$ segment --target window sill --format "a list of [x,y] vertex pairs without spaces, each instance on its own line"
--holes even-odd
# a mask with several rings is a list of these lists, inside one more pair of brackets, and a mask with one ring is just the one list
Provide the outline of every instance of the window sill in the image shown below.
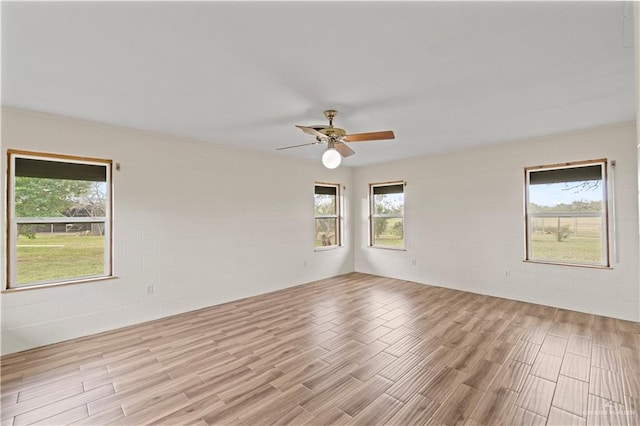
[[339,249],[343,248],[343,246],[337,245],[333,245],[335,246],[330,246],[316,247],[314,250],[314,252],[319,252],[332,250]]
[[405,248],[401,248],[382,246],[367,246],[368,248],[375,249],[389,250],[398,251],[407,251],[407,249]]
[[31,290],[41,289],[46,288],[48,289],[58,287],[81,284],[86,283],[104,281],[120,278],[116,276],[107,276],[105,277],[100,277],[81,279],[70,281],[32,285],[25,285],[27,286],[9,288],[1,291],[2,294],[9,293],[13,293]]
[[536,260],[530,260],[526,259],[522,261],[525,263],[540,264],[550,265],[563,266],[583,268],[596,269],[613,270],[614,268],[610,266],[598,265],[584,264],[572,263],[556,262],[552,261]]

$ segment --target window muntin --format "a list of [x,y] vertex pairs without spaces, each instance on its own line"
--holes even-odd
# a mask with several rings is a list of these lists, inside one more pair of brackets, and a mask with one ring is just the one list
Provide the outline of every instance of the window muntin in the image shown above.
[[404,182],[390,182],[392,183],[370,184],[370,245],[374,247],[379,247],[400,249],[404,249]]
[[334,184],[316,183],[314,191],[315,239],[315,245],[316,249],[321,248],[336,247],[342,244],[341,238],[340,203],[340,184]]
[[9,221],[8,274],[8,288],[20,288],[45,284],[57,284],[112,275],[111,255],[112,251],[111,236],[111,161],[45,154],[9,151],[8,217]]
[[610,266],[608,243],[607,159],[548,166],[543,166],[525,169],[526,179],[526,260],[544,262],[585,266],[601,266],[606,267]]

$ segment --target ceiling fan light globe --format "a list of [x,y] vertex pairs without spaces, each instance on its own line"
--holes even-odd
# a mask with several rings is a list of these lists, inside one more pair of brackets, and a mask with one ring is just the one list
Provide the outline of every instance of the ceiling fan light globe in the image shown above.
[[329,148],[322,154],[322,162],[325,167],[329,169],[335,169],[340,165],[341,161],[341,156],[337,150],[333,148]]

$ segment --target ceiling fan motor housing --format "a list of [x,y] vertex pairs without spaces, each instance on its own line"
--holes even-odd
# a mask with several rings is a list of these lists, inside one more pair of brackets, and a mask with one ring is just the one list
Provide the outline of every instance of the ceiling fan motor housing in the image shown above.
[[338,128],[332,127],[322,129],[318,131],[324,134],[330,138],[337,138],[345,136],[346,134],[345,130]]

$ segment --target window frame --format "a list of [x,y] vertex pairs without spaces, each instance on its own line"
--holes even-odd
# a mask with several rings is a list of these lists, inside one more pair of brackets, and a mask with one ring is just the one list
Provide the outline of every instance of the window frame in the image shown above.
[[[372,183],[369,184],[369,241],[368,247],[374,248],[403,251],[406,251],[406,242],[405,237],[406,233],[404,209],[405,203],[405,198],[406,181],[402,180],[394,181]],[[383,215],[379,214],[375,214],[375,205],[374,188],[389,186],[394,186],[397,185],[402,185],[403,203],[403,212],[401,215],[387,214]],[[377,244],[375,244],[374,226],[374,218],[397,218],[402,219],[403,233],[403,243],[401,247],[397,247]]]
[[[341,184],[336,183],[318,182],[314,182],[314,227],[313,225],[314,232],[314,251],[320,251],[338,248],[343,246],[343,230],[342,203]],[[324,187],[335,188],[336,192],[336,213],[329,215],[317,215],[315,212],[315,203],[316,187]],[[315,246],[316,236],[316,221],[319,219],[336,219],[336,233],[335,244],[324,246]]]
[[[114,278],[113,259],[114,255],[113,232],[113,160],[106,159],[60,154],[8,149],[7,153],[6,188],[6,249],[6,276],[3,291],[19,291],[53,287],[79,283],[97,281]],[[105,167],[105,180],[107,192],[105,198],[105,215],[98,217],[37,217],[17,218],[15,210],[15,186],[16,159],[30,159],[44,161],[90,165]],[[17,284],[17,258],[18,224],[67,223],[84,223],[104,223],[104,273],[100,274],[33,282],[22,284]]]
[[[525,262],[567,266],[594,268],[607,269],[611,269],[611,238],[609,218],[610,216],[608,166],[608,158],[597,159],[535,166],[524,168],[524,202],[525,236]],[[598,214],[562,213],[558,214],[554,213],[533,213],[529,212],[529,200],[530,176],[532,172],[536,172],[550,170],[559,170],[591,166],[600,164],[601,170],[602,192],[602,211]],[[532,217],[570,217],[574,218],[581,217],[602,217],[601,244],[601,256],[604,261],[600,263],[558,260],[550,259],[540,259],[532,257],[532,239],[530,236],[530,221]]]

